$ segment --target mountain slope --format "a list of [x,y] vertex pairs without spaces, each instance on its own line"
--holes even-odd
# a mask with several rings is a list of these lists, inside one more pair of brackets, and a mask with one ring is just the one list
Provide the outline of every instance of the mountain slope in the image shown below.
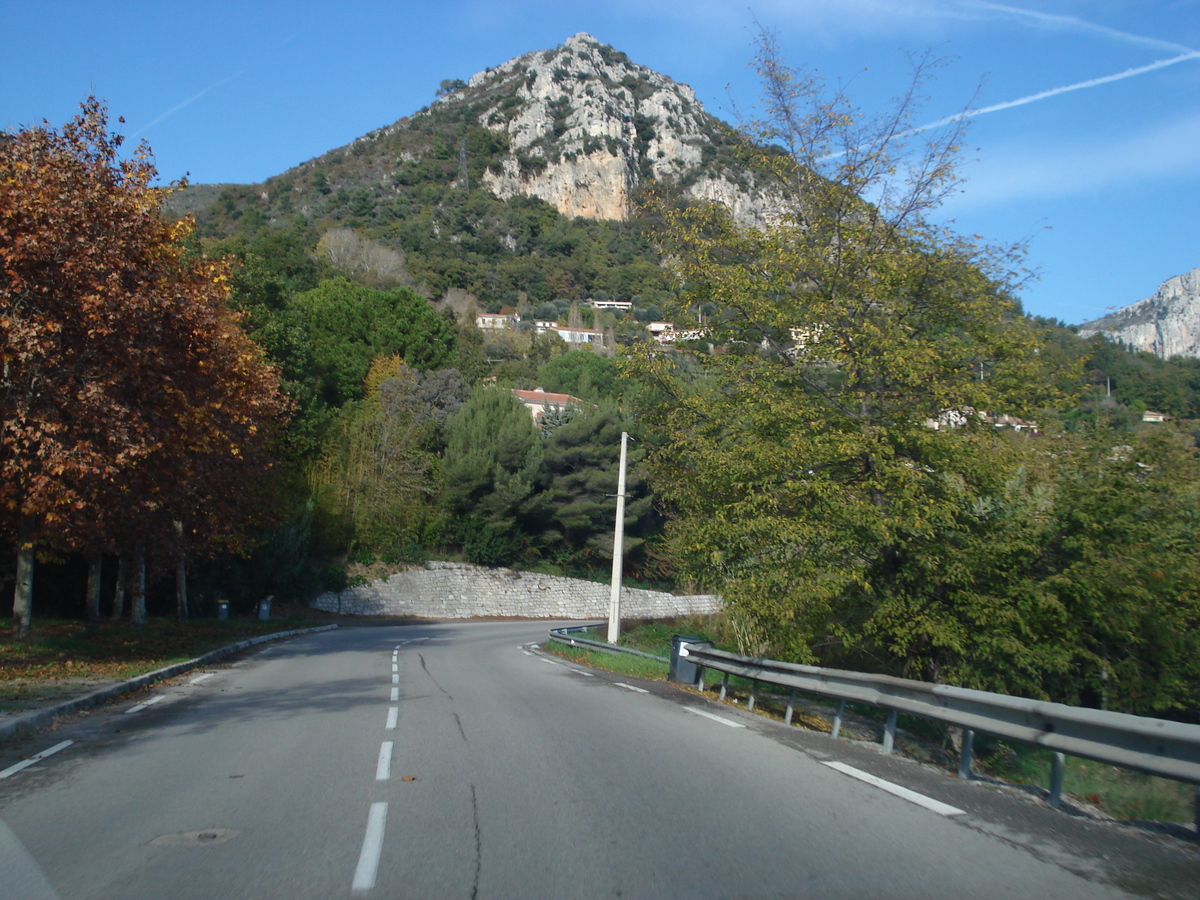
[[623,54],[581,33],[554,50],[531,52],[457,84],[430,106],[257,185],[197,186],[170,198],[172,209],[197,215],[203,236],[214,238],[288,232],[302,233],[310,251],[329,230],[349,228],[404,257],[411,280],[432,298],[454,289],[469,292],[485,306],[544,302],[606,294],[631,301],[648,315],[676,287],[646,235],[638,195],[653,184],[675,197],[724,201],[742,223],[755,224],[769,217],[776,205],[764,179],[746,168],[734,131],[703,110],[690,88],[632,62]]

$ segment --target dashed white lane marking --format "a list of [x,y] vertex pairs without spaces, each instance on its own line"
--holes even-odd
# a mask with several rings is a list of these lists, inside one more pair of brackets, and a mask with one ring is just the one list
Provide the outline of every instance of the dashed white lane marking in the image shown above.
[[395,702],[399,700],[399,687],[391,687],[390,701]]
[[386,822],[388,804],[384,802],[375,802],[370,808],[364,840],[352,882],[352,891],[359,893],[370,891],[375,885],[379,860],[381,853]]
[[615,682],[613,684],[628,690],[645,694],[649,693],[648,690],[637,687],[625,683]]
[[594,674],[589,672],[569,667],[567,668],[571,668],[571,671],[579,675],[586,677],[594,677]]
[[67,740],[55,745],[50,748],[0,771],[0,779],[6,778],[66,748],[75,742]]
[[393,730],[396,728],[398,721],[398,707],[392,707],[388,710],[385,728],[387,730]]
[[126,710],[126,714],[131,714],[139,712],[150,706],[168,699],[166,695],[158,695],[148,699],[144,703],[138,704]]
[[218,673],[210,672],[198,676],[190,680],[188,684],[193,685],[198,684],[216,675]]
[[745,728],[745,725],[723,717],[702,709],[688,706],[683,708],[686,710],[697,715],[719,722],[730,727],[741,728]]
[[927,796],[895,784],[840,762],[823,761],[824,765],[913,803],[921,806],[943,816],[965,815],[965,811],[933,799]]
[[393,742],[386,741],[381,744],[377,765],[375,777],[377,781],[389,780],[390,776],[393,747]]
[[398,664],[393,662],[392,667],[392,672],[394,673],[398,672]]
[[534,654],[522,648],[521,652],[530,657],[534,656]]
[[392,684],[397,685],[399,684],[399,677],[398,673],[392,673]]
[[538,657],[545,663],[553,665],[558,665],[558,663],[552,660],[548,659],[544,657]]

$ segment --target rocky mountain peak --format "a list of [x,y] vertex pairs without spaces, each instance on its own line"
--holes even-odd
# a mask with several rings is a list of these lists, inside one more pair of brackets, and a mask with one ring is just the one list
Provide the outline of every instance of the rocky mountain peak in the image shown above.
[[471,77],[465,88],[440,99],[436,105],[468,104],[478,124],[504,138],[508,149],[483,175],[483,185],[501,198],[519,195],[539,196],[570,217],[624,219],[629,214],[629,199],[639,184],[649,181],[675,181],[692,198],[720,201],[731,207],[740,222],[759,224],[774,205],[769,198],[754,193],[744,173],[718,163],[719,148],[730,143],[727,128],[706,112],[691,88],[633,62],[622,53],[581,32],[554,49],[531,52]]
[[1178,356],[1200,358],[1200,267],[1166,280],[1153,295],[1079,327],[1079,334],[1084,337],[1101,334],[1134,350],[1151,352],[1163,359]]

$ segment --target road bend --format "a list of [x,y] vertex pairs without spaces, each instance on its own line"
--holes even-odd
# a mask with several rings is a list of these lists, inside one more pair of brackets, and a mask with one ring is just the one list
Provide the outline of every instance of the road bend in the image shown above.
[[348,628],[278,643],[229,665],[203,669],[0,750],[0,770],[69,740],[61,749],[0,778],[0,895],[8,900],[73,900],[77,898],[523,898],[1090,898],[1195,895],[1200,876],[1198,854],[1184,845],[1088,823],[847,744],[792,729],[672,688],[591,671],[536,652],[546,626],[525,621]]

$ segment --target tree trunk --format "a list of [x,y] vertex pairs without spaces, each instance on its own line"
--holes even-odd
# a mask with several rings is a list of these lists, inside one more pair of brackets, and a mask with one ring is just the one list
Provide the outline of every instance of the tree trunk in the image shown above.
[[184,529],[182,521],[175,521],[174,524],[179,545],[179,554],[176,569],[176,596],[178,621],[182,622],[188,620],[187,580],[186,567],[186,556],[184,551],[183,540]]
[[18,527],[17,556],[17,568],[14,595],[13,622],[13,634],[16,639],[24,639],[29,635],[32,607],[33,573],[35,557],[34,544],[34,537],[36,521],[32,516],[21,515]]
[[98,550],[92,552],[89,556],[87,590],[85,606],[86,619],[89,626],[98,626],[101,620],[100,611],[101,578],[102,570],[102,553]]
[[118,558],[118,566],[116,583],[114,593],[112,616],[113,621],[119,621],[124,613],[124,608],[126,581],[128,576],[126,556],[122,553]]
[[133,564],[134,568],[131,601],[131,623],[138,626],[145,625],[145,544],[140,542],[135,552]]

